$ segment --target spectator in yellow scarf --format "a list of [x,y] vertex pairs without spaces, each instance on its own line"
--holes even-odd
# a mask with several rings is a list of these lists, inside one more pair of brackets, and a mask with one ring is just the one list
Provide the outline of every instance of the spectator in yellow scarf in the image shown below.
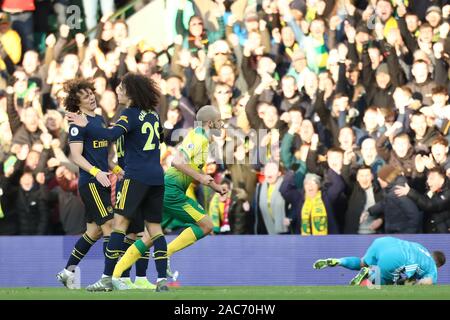
[[396,20],[393,16],[393,13],[394,9],[392,4],[390,0],[380,0],[377,2],[376,9],[376,13],[378,18],[380,18],[381,22],[384,26],[384,33],[385,39],[389,33],[391,29],[395,28],[399,28]]
[[340,184],[333,180],[336,178],[329,175],[326,187],[322,188],[321,177],[315,174],[309,173],[305,175],[302,191],[296,185],[293,171],[287,173],[283,182],[280,188],[280,192],[287,203],[291,204],[291,208],[289,215],[291,222],[292,231],[296,234],[300,234],[305,236],[312,235],[325,235],[338,233],[338,226],[334,215],[332,203],[338,193],[343,192]]
[[322,193],[320,189],[321,177],[314,174],[307,174],[304,181],[305,199],[301,212],[301,235],[328,235],[328,226],[327,211],[322,197]]

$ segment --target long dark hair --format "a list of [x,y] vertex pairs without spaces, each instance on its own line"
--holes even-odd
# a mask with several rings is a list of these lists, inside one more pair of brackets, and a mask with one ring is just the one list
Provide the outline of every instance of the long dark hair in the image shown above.
[[75,80],[70,80],[65,83],[63,88],[67,95],[64,101],[64,106],[67,112],[74,112],[76,113],[80,111],[80,99],[78,95],[81,90],[90,90],[95,94],[95,88],[92,82],[88,80],[84,79],[73,79]]
[[134,73],[127,73],[122,79],[122,84],[125,88],[126,94],[131,100],[131,106],[147,111],[155,111],[159,103],[161,93],[159,87],[155,81],[143,75],[138,74]]

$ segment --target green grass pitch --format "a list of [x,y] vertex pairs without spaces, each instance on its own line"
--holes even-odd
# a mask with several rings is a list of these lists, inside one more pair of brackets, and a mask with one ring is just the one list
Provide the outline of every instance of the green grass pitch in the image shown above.
[[245,300],[348,300],[356,299],[371,300],[380,300],[384,299],[391,300],[397,299],[410,300],[418,299],[443,300],[450,300],[450,286],[439,285],[441,286],[384,286],[379,289],[369,289],[365,287],[333,286],[244,286],[222,287],[185,287],[171,288],[171,292],[157,293],[152,291],[140,290],[116,291],[105,293],[92,293],[85,290],[68,290],[64,288],[0,288],[0,300],[10,299],[31,300],[41,299],[74,300],[139,300],[143,299],[156,300],[226,300],[230,299]]

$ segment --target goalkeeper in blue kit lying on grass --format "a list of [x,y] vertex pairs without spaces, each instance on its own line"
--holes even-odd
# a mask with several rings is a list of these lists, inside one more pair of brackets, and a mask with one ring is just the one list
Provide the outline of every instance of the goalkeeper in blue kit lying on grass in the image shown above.
[[346,257],[338,259],[334,258],[322,259],[316,261],[313,265],[314,269],[322,269],[326,267],[331,267],[340,266],[352,270],[359,270],[359,273],[351,280],[350,285],[359,285],[366,279],[374,283],[379,275],[379,284],[385,285],[394,284],[403,284],[407,283],[411,284],[431,285],[437,283],[437,269],[445,264],[446,259],[444,253],[440,251],[435,251],[431,253],[424,247],[418,243],[402,240],[392,237],[382,237],[375,240],[368,249],[363,258],[353,257]]

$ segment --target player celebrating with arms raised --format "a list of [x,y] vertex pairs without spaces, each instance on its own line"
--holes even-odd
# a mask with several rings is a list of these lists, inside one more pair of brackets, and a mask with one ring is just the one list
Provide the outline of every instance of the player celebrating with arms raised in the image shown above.
[[107,254],[114,258],[103,278],[87,288],[91,291],[108,291],[112,289],[114,284],[111,277],[113,270],[123,246],[124,237],[131,220],[142,212],[147,230],[154,245],[154,258],[158,275],[156,291],[168,291],[166,276],[167,264],[167,244],[160,225],[162,217],[162,211],[164,192],[164,177],[163,170],[160,164],[160,137],[162,130],[158,114],[154,111],[159,102],[160,92],[155,82],[144,76],[132,73],[128,73],[116,89],[119,103],[127,106],[114,126],[109,129],[96,127],[84,117],[76,114],[69,114],[67,119],[77,125],[83,127],[93,136],[114,141],[124,134],[125,154],[125,175],[120,190],[117,195],[114,220],[114,228],[107,249]]
[[[208,156],[209,144],[209,137],[220,134],[222,124],[219,111],[216,107],[208,105],[200,108],[195,119],[202,124],[191,130],[185,138],[176,153],[171,167],[165,172],[164,213],[164,221],[169,224],[173,219],[189,224],[189,226],[169,244],[167,253],[168,257],[177,252],[191,245],[212,232],[213,226],[211,218],[205,214],[204,210],[197,202],[186,196],[186,191],[190,184],[195,180],[222,194],[226,192],[226,187],[216,184],[211,176],[202,173],[201,169],[205,164]],[[124,271],[134,264],[142,255],[148,247],[152,246],[152,240],[145,235],[142,239],[135,242],[126,252],[116,266],[113,277],[118,279]]]

